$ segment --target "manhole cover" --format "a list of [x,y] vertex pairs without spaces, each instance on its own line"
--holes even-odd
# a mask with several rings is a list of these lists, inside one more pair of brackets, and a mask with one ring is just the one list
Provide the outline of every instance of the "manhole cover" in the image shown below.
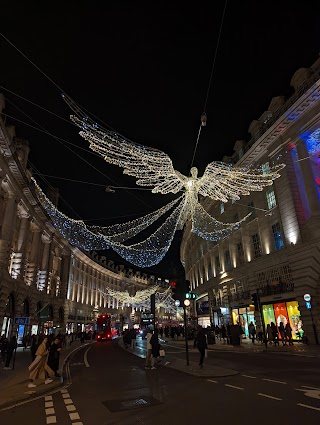
[[133,409],[152,406],[161,404],[162,403],[158,400],[150,396],[142,396],[142,397],[134,399],[118,400],[120,399],[112,400],[108,400],[101,403],[106,407],[107,407],[110,412],[118,412],[120,411]]

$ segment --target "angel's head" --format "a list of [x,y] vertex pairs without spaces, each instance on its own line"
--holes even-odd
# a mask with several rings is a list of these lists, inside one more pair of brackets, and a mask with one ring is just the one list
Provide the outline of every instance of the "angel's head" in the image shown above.
[[198,174],[198,169],[196,167],[192,167],[190,171],[192,178],[197,178]]

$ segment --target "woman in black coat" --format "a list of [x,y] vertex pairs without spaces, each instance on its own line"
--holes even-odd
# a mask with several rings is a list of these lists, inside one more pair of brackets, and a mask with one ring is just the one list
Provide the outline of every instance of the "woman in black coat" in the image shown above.
[[160,355],[160,350],[161,346],[159,342],[158,335],[158,330],[156,329],[150,340],[150,343],[152,347],[152,354],[151,365],[152,365],[151,369],[156,369],[155,363],[158,358]]
[[194,347],[197,347],[200,353],[200,359],[199,364],[200,368],[203,368],[203,362],[205,355],[205,351],[207,348],[207,341],[206,336],[202,328],[200,328],[197,333],[196,337],[194,341]]
[[50,346],[49,351],[47,365],[53,370],[55,374],[55,377],[60,377],[59,373],[58,375],[59,365],[60,352],[61,350],[60,341],[57,337],[55,339]]

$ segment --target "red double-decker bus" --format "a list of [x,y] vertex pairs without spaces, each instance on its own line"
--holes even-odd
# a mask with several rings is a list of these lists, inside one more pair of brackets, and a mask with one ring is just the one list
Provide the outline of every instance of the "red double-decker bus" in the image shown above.
[[107,314],[103,314],[98,316],[96,321],[97,329],[97,333],[96,335],[97,341],[108,340],[110,340],[117,335],[117,331],[114,325],[114,321],[112,319],[111,315]]

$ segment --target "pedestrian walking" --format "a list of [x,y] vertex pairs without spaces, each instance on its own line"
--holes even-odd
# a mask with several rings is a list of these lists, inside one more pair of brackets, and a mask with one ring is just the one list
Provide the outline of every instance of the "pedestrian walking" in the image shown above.
[[30,364],[28,368],[30,372],[29,376],[30,382],[28,385],[29,389],[38,386],[34,382],[39,379],[40,380],[47,384],[51,383],[54,380],[50,379],[54,376],[53,370],[49,367],[47,363],[48,353],[47,345],[48,341],[48,337],[44,337],[36,352],[36,356],[34,361]]
[[159,358],[160,354],[160,350],[161,346],[159,342],[158,334],[158,330],[156,329],[151,337],[150,342],[152,348],[151,349],[152,354],[151,361],[151,369],[156,369],[157,359]]
[[61,343],[59,339],[55,337],[55,339],[52,343],[49,349],[48,357],[48,361],[47,363],[48,365],[54,372],[55,377],[61,377],[58,373],[59,367],[59,361],[61,349]]
[[130,331],[130,333],[131,347],[134,351],[136,344],[136,340],[137,334],[136,336],[136,331],[133,327]]
[[200,353],[200,357],[199,364],[200,368],[203,368],[203,362],[205,355],[205,351],[208,347],[207,348],[207,343],[206,336],[203,330],[204,329],[200,327],[197,333],[196,337],[194,341],[194,346],[195,348],[196,346]]
[[271,328],[272,334],[274,345],[274,346],[278,345],[279,346],[278,329],[278,328],[274,322],[271,322],[270,326]]
[[152,347],[151,343],[150,342],[151,338],[153,334],[153,331],[150,329],[148,329],[147,338],[147,349],[146,358],[145,369],[150,369],[151,365]]
[[3,335],[2,335],[0,339],[0,345],[1,361],[4,365],[6,356],[7,349],[9,342],[7,338]]
[[255,342],[256,330],[256,329],[252,321],[251,321],[248,327],[249,335],[250,338],[253,344]]
[[16,336],[12,336],[8,345],[7,344],[6,354],[5,365],[4,369],[7,370],[11,369],[10,366],[10,364],[13,354],[17,347],[17,340]]
[[288,321],[285,327],[285,335],[287,340],[288,340],[289,345],[293,346],[292,337],[292,329],[289,322]]
[[281,338],[283,346],[286,346],[287,345],[286,341],[286,337],[285,333],[286,334],[284,325],[282,321],[281,321],[279,325],[279,331]]

